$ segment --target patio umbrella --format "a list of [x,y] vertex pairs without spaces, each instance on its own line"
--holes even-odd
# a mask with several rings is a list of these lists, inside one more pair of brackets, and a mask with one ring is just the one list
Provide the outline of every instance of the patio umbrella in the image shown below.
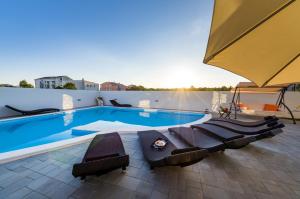
[[279,84],[300,82],[300,0],[215,0],[210,34],[205,57],[204,63],[216,66],[242,76],[254,82],[259,86],[274,85]]

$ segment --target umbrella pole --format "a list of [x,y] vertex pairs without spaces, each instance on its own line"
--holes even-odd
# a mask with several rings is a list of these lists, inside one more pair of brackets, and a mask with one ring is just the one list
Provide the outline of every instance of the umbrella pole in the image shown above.
[[285,87],[281,89],[279,96],[276,103],[278,107],[281,107],[282,106],[288,110],[289,114],[290,114],[293,121],[293,124],[296,124],[296,121],[292,112],[288,106],[286,105],[284,101],[286,101],[283,99],[285,99],[284,97],[288,87]]

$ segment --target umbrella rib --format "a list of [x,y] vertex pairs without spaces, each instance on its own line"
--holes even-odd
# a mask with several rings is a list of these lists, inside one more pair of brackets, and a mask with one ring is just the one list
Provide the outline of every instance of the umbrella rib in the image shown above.
[[216,52],[212,55],[205,59],[204,60],[203,62],[206,64],[212,59],[226,49],[245,36],[249,33],[256,29],[256,28],[275,15],[288,6],[296,1],[297,0],[292,0],[290,1],[274,12],[270,15],[265,18],[254,26],[243,33],[235,39]]
[[262,87],[266,86],[270,81],[280,73],[294,61],[300,56],[300,53],[299,53],[293,58],[285,65],[270,78],[262,85]]

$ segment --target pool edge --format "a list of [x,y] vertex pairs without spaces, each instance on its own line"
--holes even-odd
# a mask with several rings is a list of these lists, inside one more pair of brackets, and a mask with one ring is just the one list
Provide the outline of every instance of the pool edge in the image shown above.
[[[29,157],[36,155],[41,154],[60,149],[87,142],[92,139],[93,139],[93,137],[99,134],[109,133],[113,131],[114,130],[109,130],[105,131],[101,131],[91,134],[87,135],[60,141],[55,142],[27,148],[12,151],[8,152],[0,153],[0,164],[2,164]],[[120,131],[121,132],[134,132],[146,130],[166,130],[171,127],[183,126],[187,126],[187,127],[191,125],[205,122],[212,118],[212,114],[204,114],[204,116],[200,119],[193,122],[188,123],[181,125],[164,126],[156,127],[152,127],[144,126],[140,125],[138,129],[134,128]]]

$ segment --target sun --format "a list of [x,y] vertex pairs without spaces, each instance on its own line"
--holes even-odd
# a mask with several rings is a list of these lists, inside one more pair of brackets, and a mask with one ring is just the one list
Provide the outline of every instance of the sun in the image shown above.
[[188,88],[192,86],[193,85],[197,84],[197,79],[195,74],[192,70],[186,69],[182,67],[183,68],[175,68],[168,72],[168,75],[167,73],[164,83],[165,87],[172,88]]

